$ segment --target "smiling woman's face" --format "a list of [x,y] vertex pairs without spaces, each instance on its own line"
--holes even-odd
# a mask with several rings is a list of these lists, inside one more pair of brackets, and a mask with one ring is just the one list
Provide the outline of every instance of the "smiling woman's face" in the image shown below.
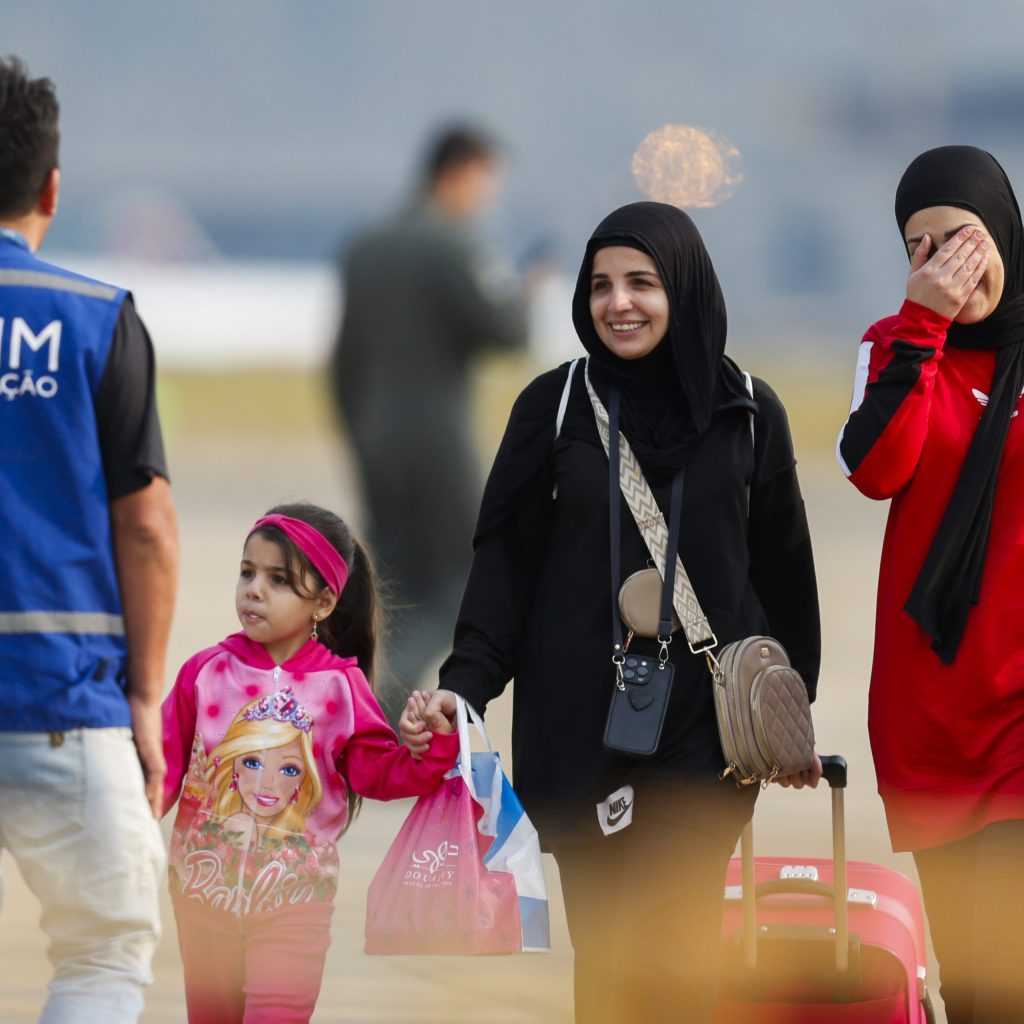
[[914,213],[907,221],[904,232],[908,253],[912,256],[926,233],[932,241],[928,259],[964,226],[977,227],[988,242],[988,265],[980,281],[955,319],[960,324],[972,324],[986,319],[998,305],[1003,293],[1005,273],[1001,255],[987,227],[977,215],[961,208],[948,206],[926,207]]
[[594,255],[591,273],[590,311],[594,326],[600,340],[614,355],[624,359],[638,359],[653,351],[666,335],[669,321],[669,301],[655,264],[648,254],[627,246],[610,246],[598,250]]

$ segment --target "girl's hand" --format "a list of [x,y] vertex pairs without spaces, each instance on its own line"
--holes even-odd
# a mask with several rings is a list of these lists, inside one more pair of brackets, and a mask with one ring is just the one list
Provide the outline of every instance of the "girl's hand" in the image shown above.
[[933,243],[930,235],[925,233],[913,254],[907,285],[907,298],[951,320],[959,314],[984,274],[988,264],[990,244],[979,229],[969,226],[961,229],[932,255]]
[[774,781],[785,788],[792,787],[800,790],[806,786],[816,788],[822,776],[822,765],[819,757],[815,752],[813,764],[809,769],[789,775],[777,777]]

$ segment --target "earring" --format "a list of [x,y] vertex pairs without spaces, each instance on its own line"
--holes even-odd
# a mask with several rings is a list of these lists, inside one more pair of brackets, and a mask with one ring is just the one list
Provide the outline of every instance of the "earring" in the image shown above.
[[232,776],[232,780],[229,787],[230,791],[237,791],[238,787],[238,774],[236,770]]
[[297,802],[299,795],[299,789],[294,790],[289,802],[293,804]]
[[317,614],[314,613],[312,619],[313,622],[311,634],[311,638],[314,642],[318,640],[318,623],[319,619]]

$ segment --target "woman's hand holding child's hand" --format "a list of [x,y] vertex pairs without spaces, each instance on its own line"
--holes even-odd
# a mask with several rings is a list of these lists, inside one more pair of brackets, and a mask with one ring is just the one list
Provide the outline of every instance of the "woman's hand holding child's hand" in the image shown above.
[[413,691],[399,720],[399,730],[401,738],[414,758],[419,759],[429,749],[432,733],[444,734],[453,732],[455,727],[453,723],[456,710],[456,694],[443,690],[431,691]]

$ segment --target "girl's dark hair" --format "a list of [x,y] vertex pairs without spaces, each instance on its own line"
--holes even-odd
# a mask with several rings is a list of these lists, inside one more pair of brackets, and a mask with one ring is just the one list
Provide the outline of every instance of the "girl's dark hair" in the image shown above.
[[[301,502],[274,506],[266,514],[279,514],[303,521],[318,530],[343,557],[349,568],[348,579],[332,614],[317,625],[321,642],[333,652],[344,657],[356,657],[372,689],[378,644],[383,626],[383,611],[379,598],[375,571],[366,551],[341,518],[329,511],[310,503]],[[307,557],[279,528],[267,525],[253,531],[280,546],[284,555],[290,586],[300,597],[313,598],[326,586],[326,582]],[[356,819],[362,800],[350,788],[348,825]],[[311,577],[316,589],[311,592],[306,584]]]
[[[376,574],[366,551],[341,518],[329,511],[311,503],[299,502],[274,506],[266,515],[277,514],[300,520],[315,528],[343,557],[349,568],[348,580],[331,615],[317,625],[321,643],[342,657],[356,657],[372,688],[383,615],[378,595]],[[326,585],[324,579],[297,545],[279,529],[268,525],[254,531],[280,546],[284,555],[291,588],[301,597],[314,598]],[[315,590],[309,592],[307,578],[314,580]]]

